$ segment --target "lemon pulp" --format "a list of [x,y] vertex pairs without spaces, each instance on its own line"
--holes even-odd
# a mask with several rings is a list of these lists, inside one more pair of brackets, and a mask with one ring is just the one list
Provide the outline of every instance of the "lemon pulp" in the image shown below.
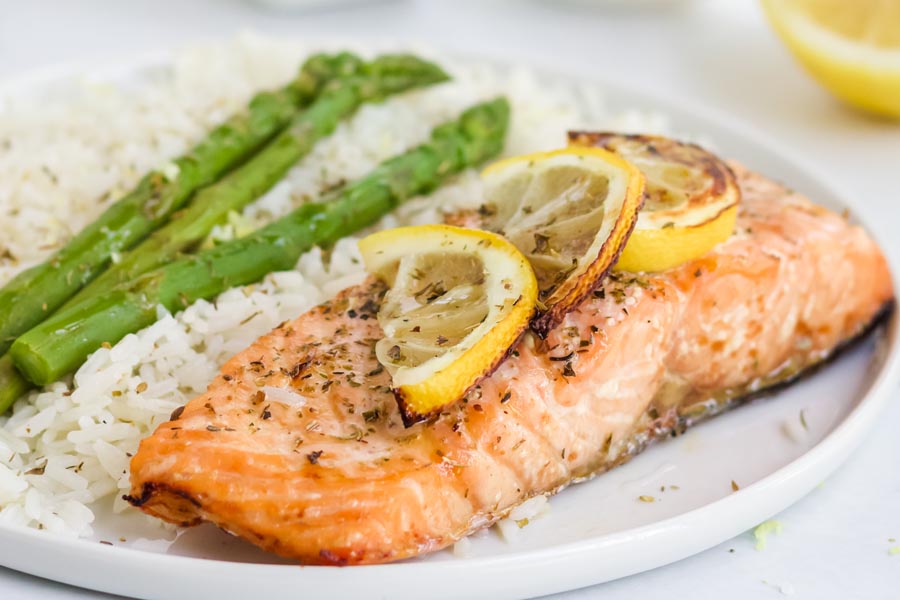
[[508,241],[490,232],[443,225],[429,225],[394,229],[374,234],[360,241],[360,249],[367,269],[390,285],[377,316],[385,336],[376,343],[376,356],[389,372],[404,422],[407,426],[435,415],[443,408],[459,399],[502,360],[526,329],[534,310],[537,293],[536,279],[527,259]]
[[634,229],[615,266],[615,270],[637,272],[659,272],[675,267],[703,255],[716,245],[728,239],[733,231],[737,216],[740,191],[733,173],[723,161],[701,147],[660,136],[622,134],[598,132],[575,132],[570,135],[570,143],[577,146],[602,147],[620,155],[641,170],[646,180],[646,198]]
[[622,249],[635,222],[642,199],[644,182],[639,170],[620,157],[603,149],[573,146],[559,150],[514,157],[491,165],[483,173],[485,203],[480,212],[483,217],[482,226],[505,236],[528,258],[534,268],[539,288],[539,310],[531,326],[542,338],[588,295],[606,275]]

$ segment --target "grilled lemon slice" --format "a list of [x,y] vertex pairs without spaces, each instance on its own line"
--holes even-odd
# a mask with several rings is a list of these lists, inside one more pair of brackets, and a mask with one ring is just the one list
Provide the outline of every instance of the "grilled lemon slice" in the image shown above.
[[384,298],[377,317],[385,336],[376,343],[376,357],[392,376],[394,392],[406,427],[435,415],[444,407],[460,398],[504,358],[528,326],[537,299],[537,285],[534,273],[527,259],[508,241],[490,232],[443,225],[427,225],[401,228],[375,233],[360,241],[359,245],[367,270],[387,283],[390,288]]
[[570,134],[570,143],[578,147],[599,147],[615,152],[640,169],[646,180],[646,197],[635,228],[615,267],[616,271],[653,272],[663,271],[703,255],[717,244],[729,238],[734,229],[740,198],[740,191],[733,173],[723,161],[700,147],[657,136],[574,132]]
[[642,199],[644,184],[640,171],[617,155],[601,149],[575,146],[564,149],[510,158],[491,165],[482,174],[485,191],[485,203],[481,210],[483,228],[501,233],[526,255],[536,274],[539,287],[539,312],[532,322],[532,328],[540,337],[544,337],[599,284],[619,255],[635,223]]

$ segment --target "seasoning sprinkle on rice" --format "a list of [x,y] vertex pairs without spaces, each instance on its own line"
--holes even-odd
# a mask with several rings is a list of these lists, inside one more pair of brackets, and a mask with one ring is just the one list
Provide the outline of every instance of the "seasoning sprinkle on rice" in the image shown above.
[[[117,512],[128,508],[120,496],[129,489],[128,463],[139,442],[189,399],[204,390],[225,360],[286,319],[294,317],[364,277],[355,238],[347,238],[326,253],[317,248],[302,256],[295,271],[272,273],[259,284],[228,290],[213,301],[200,301],[174,316],[160,309],[157,323],[91,355],[75,375],[28,394],[0,419],[0,523],[33,527],[68,536],[91,534],[95,502],[110,503]],[[193,48],[178,53],[166,76],[149,78],[137,88],[85,80],[67,98],[0,97],[0,285],[24,268],[41,261],[92,220],[148,170],[159,166],[186,150],[208,130],[243,105],[256,90],[275,87],[292,76],[305,55],[324,48],[243,35],[234,42]],[[449,83],[366,106],[322,143],[273,190],[216,229],[212,237],[220,241],[270,221],[325,191],[364,174],[381,161],[424,140],[435,125],[449,119],[471,103],[502,93],[512,100],[512,126],[505,154],[514,155],[565,144],[562,133],[572,128],[662,130],[665,122],[658,116],[632,112],[613,118],[595,93],[565,85],[543,86],[528,69],[503,70],[487,65],[469,65],[427,52],[455,77]],[[480,179],[469,171],[428,197],[410,202],[381,221],[378,228],[439,222],[444,211],[479,205]],[[272,402],[302,403],[302,398],[273,397]]]

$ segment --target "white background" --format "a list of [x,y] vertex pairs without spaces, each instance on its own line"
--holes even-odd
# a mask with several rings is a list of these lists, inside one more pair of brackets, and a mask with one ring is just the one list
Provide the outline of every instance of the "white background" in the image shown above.
[[[650,89],[729,113],[794,150],[861,202],[881,239],[890,239],[888,251],[896,265],[900,250],[900,126],[867,117],[841,107],[804,75],[769,30],[756,3],[748,0],[661,1],[644,8],[600,8],[608,4],[647,4],[642,2],[590,2],[434,0],[380,2],[302,12],[273,11],[239,0],[41,0],[0,0],[0,80],[64,61],[103,61],[248,30],[300,36],[404,39],[574,72],[589,70],[639,89]],[[728,598],[732,600],[786,596],[821,599],[896,598],[900,592],[900,556],[886,552],[900,541],[900,403],[894,402],[866,442],[835,475],[809,496],[777,517],[784,524],[783,534],[770,540],[766,551],[755,551],[749,533],[679,563],[601,586],[559,596],[567,600],[587,598]],[[0,597],[5,600],[94,598],[103,596],[32,578],[0,568]]]

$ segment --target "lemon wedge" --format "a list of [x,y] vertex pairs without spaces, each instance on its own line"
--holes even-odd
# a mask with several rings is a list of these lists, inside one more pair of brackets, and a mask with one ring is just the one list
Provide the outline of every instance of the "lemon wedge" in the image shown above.
[[574,132],[570,134],[570,143],[578,146],[601,147],[620,155],[641,170],[646,180],[645,201],[638,218],[636,226],[615,267],[618,271],[645,272],[663,271],[703,255],[713,247],[729,238],[734,229],[740,198],[740,191],[733,173],[724,162],[700,147],[659,136]]
[[603,149],[574,146],[555,151],[514,157],[491,165],[482,174],[485,202],[480,211],[483,228],[502,234],[526,256],[533,266],[539,286],[538,313],[532,321],[532,329],[543,338],[602,281],[619,255],[636,221],[643,195],[644,179],[638,169],[620,157]]
[[537,299],[537,284],[534,273],[526,257],[508,241],[490,232],[443,225],[424,225],[387,230],[373,234],[360,241],[359,245],[366,269],[389,285],[377,317],[385,336],[375,346],[377,358],[390,374],[404,423],[407,427],[438,414],[442,408],[459,399],[483,377],[490,373],[508,353],[528,326]]
[[895,0],[763,0],[763,7],[778,34],[806,69],[823,85],[837,96],[853,106],[879,114],[900,118],[900,2]]

